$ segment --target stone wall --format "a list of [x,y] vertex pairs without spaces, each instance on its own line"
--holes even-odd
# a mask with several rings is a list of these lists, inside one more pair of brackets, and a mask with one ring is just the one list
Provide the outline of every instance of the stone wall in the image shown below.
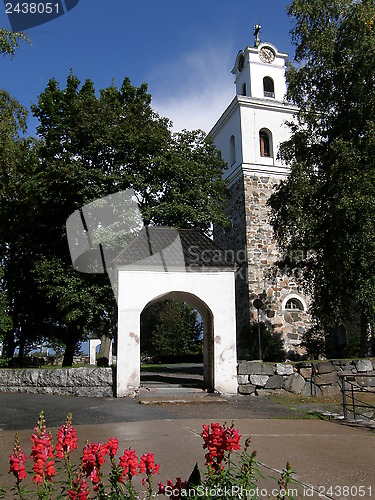
[[112,368],[62,368],[58,369],[0,369],[0,392],[14,392],[65,395],[101,397],[109,397],[114,395],[114,376]]
[[[82,355],[74,355],[73,358],[73,365],[80,365],[89,364],[89,356],[84,354],[80,354]],[[62,365],[63,360],[63,356],[57,356],[53,358],[53,360],[52,364],[56,366]]]
[[243,395],[254,394],[260,395],[275,392],[287,392],[309,396],[322,396],[337,395],[341,393],[339,372],[349,372],[356,375],[356,381],[360,386],[375,388],[375,359],[361,359],[357,360],[331,360],[315,362],[277,363],[266,363],[259,361],[238,361],[238,392]]
[[230,196],[226,210],[232,222],[232,227],[225,230],[214,228],[214,240],[225,250],[234,252],[234,256],[240,265],[236,280],[236,307],[237,329],[238,333],[251,322],[257,322],[257,312],[252,305],[254,299],[260,296],[265,306],[260,312],[260,321],[265,323],[269,331],[283,340],[285,351],[289,354],[304,354],[301,344],[303,334],[310,326],[310,315],[304,311],[283,309],[283,303],[290,297],[295,296],[303,300],[308,307],[308,299],[303,293],[297,279],[289,276],[283,276],[274,264],[280,257],[277,245],[273,237],[273,231],[269,221],[269,210],[267,202],[279,180],[274,176],[245,174],[238,178],[230,187]]
[[229,189],[229,197],[226,212],[231,222],[230,226],[224,229],[217,226],[214,227],[214,240],[221,248],[228,252],[232,252],[234,258],[239,265],[239,268],[236,274],[236,312],[237,334],[244,327],[248,326],[250,319],[250,311],[248,281],[247,253],[246,226],[245,198],[243,177],[241,175]]
[[[296,295],[306,303],[308,302],[297,279],[282,274],[275,264],[281,258],[276,241],[273,236],[273,230],[269,220],[270,215],[267,203],[279,179],[271,176],[252,175],[244,175],[244,184],[246,215],[246,229],[248,272],[249,301],[251,305],[255,298],[260,297],[264,304],[264,310],[260,311],[260,320],[266,323],[269,330],[275,335],[280,336],[284,344],[284,348],[287,353],[305,354],[300,346],[303,334],[310,325],[310,316],[304,311],[283,309],[283,303],[289,296]],[[257,313],[254,309],[251,311],[252,319],[256,319]]]

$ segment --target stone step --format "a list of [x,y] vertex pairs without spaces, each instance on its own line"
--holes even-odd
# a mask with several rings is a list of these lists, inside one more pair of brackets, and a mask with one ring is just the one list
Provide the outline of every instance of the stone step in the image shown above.
[[151,392],[163,393],[164,392],[169,393],[173,392],[180,393],[192,393],[190,392],[198,393],[202,393],[207,394],[207,392],[201,388],[191,387],[185,387],[176,385],[172,385],[163,384],[162,386],[160,385],[150,386],[152,385],[143,386],[139,389],[139,393],[143,393],[147,394]]
[[161,388],[148,388],[142,387],[139,391],[136,400],[141,404],[169,404],[192,403],[216,403],[227,402],[227,400],[218,394],[212,393],[208,393],[201,389],[193,388],[171,387],[163,387]]

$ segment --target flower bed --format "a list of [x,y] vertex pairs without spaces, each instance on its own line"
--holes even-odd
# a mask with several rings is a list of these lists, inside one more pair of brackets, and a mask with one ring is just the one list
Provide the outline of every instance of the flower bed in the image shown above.
[[[148,452],[138,457],[134,449],[128,448],[118,457],[118,438],[111,438],[105,443],[85,443],[79,463],[75,465],[72,460],[72,454],[77,448],[77,440],[76,431],[72,425],[72,414],[68,415],[65,424],[59,428],[54,446],[51,435],[47,431],[42,410],[31,438],[32,445],[30,457],[21,448],[18,434],[9,460],[10,464],[9,473],[14,474],[15,486],[10,493],[12,497],[6,496],[8,492],[4,492],[4,498],[36,498],[40,500],[59,499],[84,500],[89,499],[148,499],[160,495],[175,499],[180,498],[238,498],[259,499],[259,489],[256,484],[260,476],[255,451],[249,452],[250,438],[247,439],[241,453],[240,434],[233,425],[214,423],[203,425],[202,436],[205,453],[205,470],[201,473],[196,464],[188,480],[183,480],[179,477],[175,480],[170,479],[164,484],[158,481],[156,489],[153,483],[154,476],[159,474],[160,465],[156,463],[153,453]],[[292,472],[289,462],[278,478],[273,499],[293,498],[288,493],[288,486],[292,479]],[[30,474],[34,490],[28,490],[24,485],[24,481]],[[109,473],[105,474],[103,466],[107,460],[109,467]],[[141,480],[137,485],[133,479],[138,475]]]

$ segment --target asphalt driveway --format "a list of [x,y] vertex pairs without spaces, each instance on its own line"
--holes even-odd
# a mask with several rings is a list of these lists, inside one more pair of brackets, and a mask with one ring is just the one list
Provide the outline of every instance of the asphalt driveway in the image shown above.
[[137,400],[130,398],[98,398],[50,395],[42,394],[0,393],[0,431],[11,430],[32,429],[37,421],[40,410],[43,409],[48,427],[60,426],[65,420],[66,416],[70,411],[73,415],[73,421],[75,425],[88,425],[173,419],[194,418],[198,415],[202,418],[236,420],[240,418],[287,418],[298,417],[298,411],[290,410],[268,400],[264,397],[242,396],[226,398],[226,402],[197,402],[189,404],[140,404]]

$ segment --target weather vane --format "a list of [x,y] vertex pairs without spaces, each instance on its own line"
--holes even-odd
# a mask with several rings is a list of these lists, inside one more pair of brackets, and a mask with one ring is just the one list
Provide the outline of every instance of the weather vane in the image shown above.
[[261,25],[256,24],[254,28],[254,33],[253,33],[255,38],[254,45],[256,47],[258,47],[260,44],[261,43],[260,36]]

